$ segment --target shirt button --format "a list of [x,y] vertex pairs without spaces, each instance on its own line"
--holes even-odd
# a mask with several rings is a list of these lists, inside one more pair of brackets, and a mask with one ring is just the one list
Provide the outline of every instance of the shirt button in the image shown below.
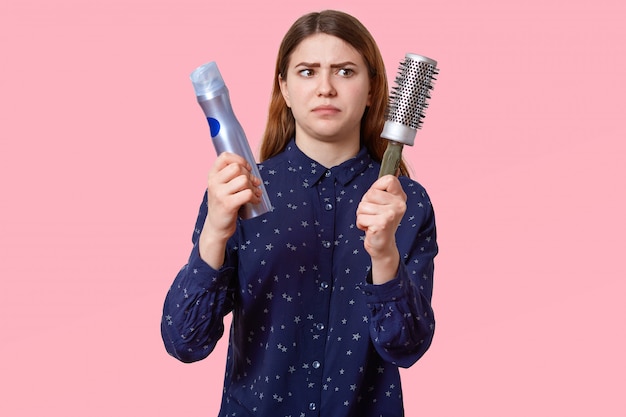
[[311,402],[309,405],[309,409],[312,410],[316,410],[316,408],[317,408],[315,403]]
[[314,361],[312,364],[313,368],[315,369],[319,369],[321,365],[319,361]]
[[331,175],[331,171],[327,170],[325,173],[325,177],[330,177]]
[[316,326],[317,329],[321,331],[322,330],[326,327],[325,326],[323,323],[318,323]]
[[323,243],[323,247],[328,249],[329,248],[331,247],[331,242],[327,241],[324,241]]
[[329,203],[328,202],[325,206],[325,210],[329,211],[333,209],[333,205]]
[[327,289],[329,286],[329,284],[325,281],[324,281],[320,283],[321,288],[323,289]]

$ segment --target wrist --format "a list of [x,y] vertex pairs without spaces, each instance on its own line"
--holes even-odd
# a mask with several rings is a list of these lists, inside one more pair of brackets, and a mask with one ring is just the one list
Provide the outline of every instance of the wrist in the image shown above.
[[200,258],[214,269],[218,269],[222,266],[224,262],[226,246],[228,238],[227,236],[223,236],[217,235],[208,230],[203,229],[199,238],[198,247]]
[[371,275],[373,284],[378,285],[383,284],[395,278],[397,274],[398,270],[400,257],[398,252],[396,249],[393,253],[384,256],[372,257],[372,271]]

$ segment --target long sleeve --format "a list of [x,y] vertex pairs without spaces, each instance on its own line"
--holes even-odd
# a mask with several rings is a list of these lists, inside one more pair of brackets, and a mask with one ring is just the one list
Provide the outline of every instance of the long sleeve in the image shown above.
[[409,367],[423,355],[430,345],[434,334],[435,323],[431,302],[433,286],[434,258],[439,250],[436,241],[436,230],[433,210],[425,190],[415,183],[410,183],[404,187],[408,191],[407,212],[396,234],[401,257],[397,276],[393,280],[382,285],[367,284],[363,287],[366,303],[371,312],[370,335],[376,349],[383,359],[402,367]]
[[206,216],[206,194],[205,194],[192,239],[194,245],[187,264],[179,271],[165,298],[161,328],[162,337],[168,353],[183,362],[194,362],[202,359],[209,355],[224,332],[223,317],[233,309],[233,278],[236,269],[228,262],[219,270],[213,269],[201,259],[197,245],[200,231]]
[[[315,415],[339,417],[401,417],[403,413],[399,366],[410,366],[427,350],[433,335],[434,324],[431,304],[433,261],[437,251],[433,211],[426,193],[420,184],[405,177],[399,179],[407,196],[407,210],[395,235],[401,261],[396,278],[383,285],[373,285],[365,279],[371,271],[371,258],[363,246],[364,232],[356,226],[356,210],[364,194],[378,177],[380,168],[363,147],[357,156],[335,167],[325,168],[301,152],[292,141],[283,152],[265,161],[259,167],[273,209],[264,215],[238,222],[236,231],[227,244],[225,263],[220,270],[213,270],[201,260],[195,245],[187,264],[176,278],[166,298],[162,327],[164,340],[169,353],[187,363],[207,356],[223,332],[223,316],[231,312],[232,320],[224,378],[224,393],[219,416],[268,415]],[[197,242],[206,214],[204,201],[199,215],[193,242]]]

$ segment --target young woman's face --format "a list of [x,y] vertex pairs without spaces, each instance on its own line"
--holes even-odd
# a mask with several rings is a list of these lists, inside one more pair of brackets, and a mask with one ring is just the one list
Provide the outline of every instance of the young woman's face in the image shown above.
[[367,68],[360,53],[342,39],[326,34],[318,33],[304,39],[291,54],[287,72],[280,79],[281,91],[288,107],[290,107],[296,123],[296,137],[300,140],[310,139],[327,141],[360,140],[360,122],[366,107],[370,104],[370,83]]

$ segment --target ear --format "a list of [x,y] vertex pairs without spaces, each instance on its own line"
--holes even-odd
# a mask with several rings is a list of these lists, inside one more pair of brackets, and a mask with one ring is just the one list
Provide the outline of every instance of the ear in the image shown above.
[[278,82],[280,89],[282,95],[284,99],[286,104],[289,108],[291,107],[290,102],[286,79],[283,78],[281,74],[279,74],[278,77]]

